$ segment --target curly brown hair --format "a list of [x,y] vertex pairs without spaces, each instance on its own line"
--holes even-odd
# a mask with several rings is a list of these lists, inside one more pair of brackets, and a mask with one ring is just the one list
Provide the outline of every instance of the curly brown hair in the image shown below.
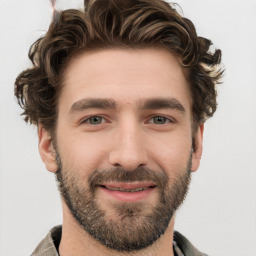
[[175,5],[171,5],[161,0],[97,0],[91,1],[85,0],[85,10],[77,10],[71,9],[59,12],[55,11],[54,18],[45,36],[37,40],[30,48],[29,57],[33,64],[33,67],[22,72],[17,78],[15,84],[15,94],[21,107],[24,111],[25,121],[38,125],[41,124],[47,131],[54,132],[58,116],[57,103],[63,81],[63,73],[72,57],[82,51],[87,51],[92,49],[117,48],[143,48],[155,46],[164,48],[178,56],[182,63],[186,77],[190,85],[193,102],[192,108],[194,125],[200,124],[213,115],[217,106],[216,99],[217,95],[215,85],[220,82],[223,71],[219,66],[221,59],[221,50],[210,51],[211,41],[202,37],[198,37],[193,23],[188,19],[181,16],[175,8]]

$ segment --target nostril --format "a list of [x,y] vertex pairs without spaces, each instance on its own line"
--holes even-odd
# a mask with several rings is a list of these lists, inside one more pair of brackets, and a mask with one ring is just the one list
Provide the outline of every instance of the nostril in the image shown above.
[[123,168],[127,170],[131,171],[139,167],[140,167],[144,166],[148,164],[148,157],[146,152],[142,149],[140,151],[116,150],[118,149],[111,151],[109,155],[109,163],[114,167]]
[[117,163],[112,164],[116,167],[120,167],[122,166],[118,163]]

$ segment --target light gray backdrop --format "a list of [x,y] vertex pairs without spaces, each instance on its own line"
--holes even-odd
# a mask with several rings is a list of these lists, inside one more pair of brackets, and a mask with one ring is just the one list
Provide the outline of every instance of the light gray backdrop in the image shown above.
[[[215,117],[207,122],[205,128],[204,151],[201,166],[198,172],[194,173],[190,192],[184,205],[178,212],[176,222],[176,229],[185,234],[197,247],[213,256],[256,256],[256,134],[256,0],[239,0],[176,0],[181,6],[185,16],[191,19],[195,24],[199,35],[212,39],[217,47],[223,49],[223,59],[226,69],[224,84],[219,87],[219,107]],[[51,12],[49,1],[45,0],[0,0],[0,116],[0,220],[0,256],[28,256],[52,226],[61,223],[62,219],[60,200],[53,175],[47,172],[42,164],[38,153],[36,129],[25,124],[19,115],[21,111],[14,100],[13,91],[13,85],[17,74],[30,65],[27,58],[27,54],[29,47],[39,36],[43,35],[50,22]],[[83,1],[58,0],[61,9],[82,7]]]

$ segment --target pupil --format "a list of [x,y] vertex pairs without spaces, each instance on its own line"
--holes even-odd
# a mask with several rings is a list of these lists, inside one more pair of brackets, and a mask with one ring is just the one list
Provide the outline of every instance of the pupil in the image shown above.
[[97,117],[92,117],[91,120],[91,124],[97,124],[101,123],[101,117],[99,117],[95,116]]
[[155,123],[160,124],[166,123],[165,122],[165,118],[163,117],[155,117]]

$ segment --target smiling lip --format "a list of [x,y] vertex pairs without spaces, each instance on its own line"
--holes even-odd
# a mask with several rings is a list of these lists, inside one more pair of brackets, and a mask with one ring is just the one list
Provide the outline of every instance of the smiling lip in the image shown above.
[[135,183],[108,183],[100,185],[100,189],[106,194],[117,200],[125,202],[136,202],[147,198],[156,187],[156,185],[152,182],[139,182]]

